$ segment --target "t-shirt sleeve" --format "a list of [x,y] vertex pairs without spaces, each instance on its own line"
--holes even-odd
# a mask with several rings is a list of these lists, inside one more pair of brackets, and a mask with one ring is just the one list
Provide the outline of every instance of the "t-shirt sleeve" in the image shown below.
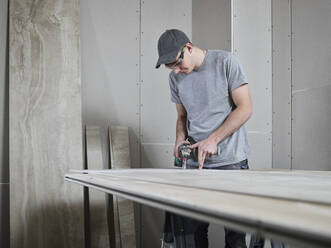
[[226,65],[227,73],[228,87],[230,92],[242,85],[247,83],[246,77],[244,72],[242,66],[237,58],[231,53],[230,53],[228,58],[227,61],[227,67]]
[[174,80],[171,76],[170,74],[169,76],[169,83],[171,95],[171,101],[175,103],[180,104],[182,103],[179,97],[178,93],[178,89],[176,84]]

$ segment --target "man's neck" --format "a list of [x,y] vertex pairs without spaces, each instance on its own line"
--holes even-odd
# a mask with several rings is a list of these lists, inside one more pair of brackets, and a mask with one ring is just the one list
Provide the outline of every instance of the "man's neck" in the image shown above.
[[195,48],[196,50],[195,49],[196,57],[196,61],[195,65],[194,70],[198,70],[199,68],[202,64],[205,58],[206,54],[206,50],[203,50],[197,47]]

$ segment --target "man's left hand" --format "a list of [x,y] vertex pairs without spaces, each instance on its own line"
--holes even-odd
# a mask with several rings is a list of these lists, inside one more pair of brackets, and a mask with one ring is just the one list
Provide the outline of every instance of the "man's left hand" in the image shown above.
[[198,157],[199,169],[202,169],[204,162],[206,157],[210,157],[217,152],[217,142],[210,138],[207,138],[188,147],[192,149],[194,148],[198,148]]

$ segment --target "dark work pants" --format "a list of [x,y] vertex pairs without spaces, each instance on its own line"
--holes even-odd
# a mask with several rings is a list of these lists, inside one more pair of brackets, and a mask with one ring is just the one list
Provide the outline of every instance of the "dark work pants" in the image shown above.
[[[164,241],[169,243],[174,242],[176,248],[208,248],[208,231],[209,223],[203,222],[189,218],[166,212],[164,230]],[[246,233],[227,228],[225,228],[225,248],[247,248],[245,240]],[[248,161],[246,160],[239,163],[235,164],[217,167],[211,169],[230,170],[248,169]],[[188,169],[193,169],[197,167],[188,167]]]

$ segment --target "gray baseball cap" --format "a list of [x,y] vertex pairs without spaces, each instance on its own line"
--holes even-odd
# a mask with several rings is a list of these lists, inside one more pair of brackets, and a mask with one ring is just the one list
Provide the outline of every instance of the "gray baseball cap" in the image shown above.
[[171,63],[175,61],[179,51],[185,44],[190,42],[189,38],[187,37],[185,33],[179,30],[175,29],[170,29],[172,30],[166,30],[160,37],[158,41],[158,51],[159,57],[155,68],[159,68],[161,64],[167,64]]

